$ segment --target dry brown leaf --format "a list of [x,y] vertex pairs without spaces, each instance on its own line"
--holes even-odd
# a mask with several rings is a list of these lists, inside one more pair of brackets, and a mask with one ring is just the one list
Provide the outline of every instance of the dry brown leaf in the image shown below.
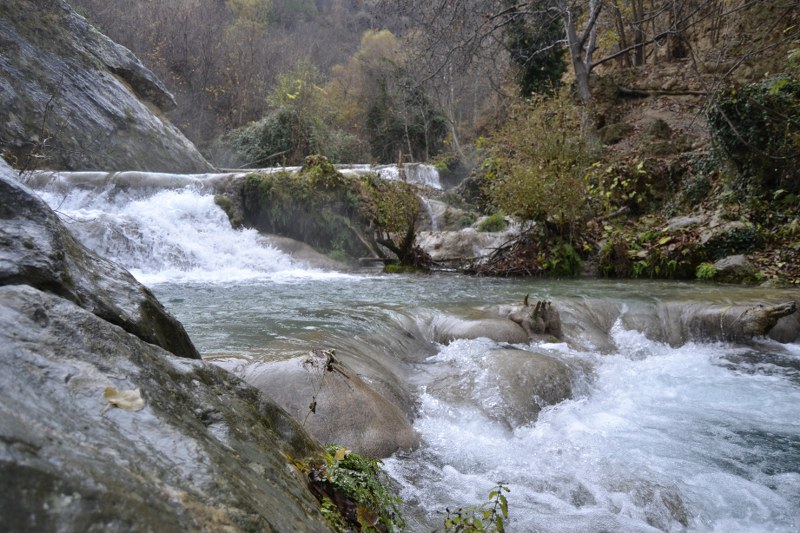
[[144,408],[145,402],[141,395],[141,391],[139,388],[128,390],[121,390],[111,387],[106,387],[103,394],[104,398],[108,403],[104,408],[100,414],[104,413],[110,409],[115,407],[130,411],[138,411]]

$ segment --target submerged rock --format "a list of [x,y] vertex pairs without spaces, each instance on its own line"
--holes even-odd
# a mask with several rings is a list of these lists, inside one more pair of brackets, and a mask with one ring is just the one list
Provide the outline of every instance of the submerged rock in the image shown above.
[[148,289],[136,281],[131,274],[118,265],[98,256],[81,245],[64,226],[53,210],[25,186],[15,181],[8,166],[0,168],[0,285],[25,284],[69,300],[103,319],[124,329],[145,341],[162,347],[176,355],[192,358],[200,357],[181,324],[168,313]]
[[419,444],[418,437],[402,410],[373,389],[350,369],[339,361],[332,352],[319,350],[307,356],[282,361],[265,363],[255,362],[237,366],[234,361],[222,359],[215,361],[222,366],[231,370],[273,399],[299,421],[307,431],[321,442],[340,444],[355,452],[375,457],[386,457],[397,451],[416,448]]
[[0,56],[0,129],[5,156],[16,159],[15,166],[22,168],[45,167],[63,170],[114,169],[184,172],[205,171],[211,168],[193,144],[155,108],[167,111],[175,105],[173,97],[159,80],[126,48],[115,43],[95,29],[63,0],[5,0],[0,5],[0,40],[3,52]]
[[556,359],[539,353],[515,349],[490,350],[473,360],[471,366],[447,372],[427,387],[427,391],[433,396],[457,405],[473,405],[490,418],[502,422],[512,428],[536,422],[541,409],[572,397],[572,371],[567,365]]
[[319,448],[285,412],[259,392],[223,370],[201,361],[179,358],[128,333],[67,300],[28,286],[0,286],[0,521],[1,531],[282,531],[328,531],[312,495],[283,454],[300,457],[320,452]]

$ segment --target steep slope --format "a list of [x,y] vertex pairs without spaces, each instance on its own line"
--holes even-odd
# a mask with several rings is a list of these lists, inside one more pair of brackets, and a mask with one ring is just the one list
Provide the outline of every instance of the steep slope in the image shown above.
[[0,5],[0,152],[17,168],[95,169],[193,172],[209,170],[210,166],[189,140],[161,114],[160,110],[175,107],[174,99],[159,80],[127,49],[115,43],[95,29],[63,0],[8,0]]

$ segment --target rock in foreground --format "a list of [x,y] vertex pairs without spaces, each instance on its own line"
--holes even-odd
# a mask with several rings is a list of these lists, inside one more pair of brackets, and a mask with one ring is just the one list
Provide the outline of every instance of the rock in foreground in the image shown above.
[[300,458],[318,449],[287,414],[253,388],[214,365],[178,357],[145,342],[64,299],[26,286],[0,287],[0,518],[0,530],[10,532],[35,531],[327,531],[314,499],[282,454]]
[[121,327],[145,341],[162,347],[176,355],[192,358],[200,357],[181,324],[168,313],[147,288],[140,284],[122,267],[98,256],[79,243],[63,225],[56,214],[36,195],[13,179],[11,169],[0,163],[0,285],[23,284],[63,297],[103,319]]
[[[253,362],[235,370],[243,379],[272,398],[303,424],[305,429],[321,442],[340,444],[358,453],[376,457],[387,457],[397,451],[416,448],[419,444],[418,436],[403,411],[372,388],[354,372],[336,358],[332,351],[317,350],[307,356],[276,362],[265,363]],[[232,361],[218,360],[221,367],[232,368]]]

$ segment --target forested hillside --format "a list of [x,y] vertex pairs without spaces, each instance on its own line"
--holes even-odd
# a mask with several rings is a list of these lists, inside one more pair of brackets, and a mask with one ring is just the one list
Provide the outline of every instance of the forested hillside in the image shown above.
[[[797,280],[800,125],[800,7],[793,0],[448,0],[235,0],[152,2],[72,0],[76,7],[109,36],[131,48],[173,90],[179,107],[169,115],[217,166],[234,167],[298,164],[309,154],[322,154],[334,162],[430,161],[461,176],[472,175],[458,192],[480,210],[539,222],[537,229],[483,270],[493,274],[571,274],[581,269],[609,276],[714,277],[713,262],[734,254],[751,254],[757,276]],[[669,221],[686,214],[691,222],[681,225]]]

